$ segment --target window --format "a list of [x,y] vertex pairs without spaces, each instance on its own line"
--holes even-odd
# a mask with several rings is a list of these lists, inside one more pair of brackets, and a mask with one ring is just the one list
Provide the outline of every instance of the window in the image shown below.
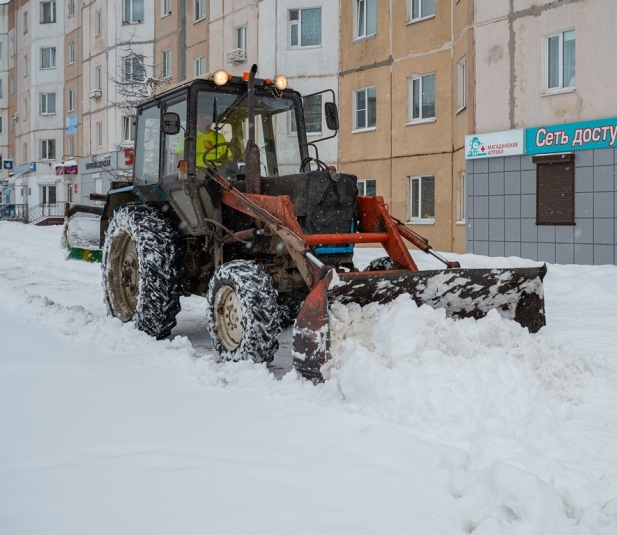
[[289,10],[288,14],[289,32],[289,48],[316,46],[320,46],[322,42],[321,29],[321,21],[322,15],[321,8],[313,8],[309,9],[297,9]]
[[75,0],[69,0],[68,3],[68,16],[70,17],[74,16],[75,12]]
[[40,160],[54,160],[56,156],[55,140],[41,140],[40,149]]
[[423,75],[425,76],[412,77],[408,79],[408,101],[410,105],[409,114],[409,122],[421,122],[427,120],[434,120],[435,116],[435,74]]
[[575,225],[574,203],[575,199],[575,173],[574,154],[561,154],[557,155],[534,156],[531,161],[537,165],[536,176],[536,225]]
[[56,23],[56,1],[47,1],[45,2],[41,2],[40,7],[41,11],[40,12],[40,23]]
[[68,58],[68,64],[73,64],[75,61],[75,46],[74,42],[70,42],[68,45],[68,54],[67,52]]
[[553,91],[575,87],[575,31],[571,30],[558,34],[547,37],[547,91]]
[[457,195],[457,222],[465,222],[466,220],[467,191],[466,173],[463,172],[459,175],[459,179]]
[[4,80],[0,79],[0,98],[4,97],[3,96],[3,81]]
[[69,136],[68,141],[68,156],[72,156],[76,155],[73,153],[75,152],[74,147],[75,143],[73,142],[75,141],[74,136]]
[[23,143],[22,146],[22,160],[23,162],[27,162],[28,160],[28,147],[27,143]]
[[166,78],[171,77],[172,69],[172,63],[171,65],[172,59],[172,51],[173,50],[169,49],[163,52],[163,77]]
[[423,176],[419,177],[409,177],[409,221],[418,220],[434,220],[435,216],[435,181],[434,176]]
[[12,36],[9,41],[9,51],[10,57],[13,57],[15,54],[15,38],[16,37]]
[[56,93],[42,93],[40,101],[40,114],[56,114]]
[[144,21],[144,0],[124,0],[124,23],[140,23]]
[[467,92],[466,61],[466,57],[464,57],[457,63],[457,110],[459,111],[465,108],[467,104]]
[[371,36],[376,34],[376,0],[356,0],[355,5],[355,38],[360,39]]
[[27,34],[28,32],[28,12],[26,11],[24,11],[23,16],[23,34]]
[[[15,124],[17,119],[15,114],[14,116],[13,114],[11,122],[11,132],[14,133],[15,131]],[[14,155],[13,153],[12,159],[14,160]]]
[[408,13],[409,21],[415,21],[431,17],[435,15],[435,0],[408,0]]
[[41,49],[41,69],[49,69],[56,68],[56,47],[46,47]]
[[2,42],[0,42],[0,59],[2,59],[3,55],[3,51]]
[[376,127],[376,88],[374,87],[357,90],[354,93],[354,105],[355,111],[354,130],[362,130]]
[[27,98],[24,98],[23,101],[22,120],[25,121],[27,120],[28,116],[29,103]]
[[376,179],[368,179],[366,180],[361,180],[357,182],[358,190],[358,195],[363,196],[376,196]]
[[74,111],[74,90],[69,90],[68,93],[68,111]]
[[136,55],[125,58],[124,63],[124,77],[125,81],[143,81],[145,78],[144,57],[140,55]]
[[28,76],[28,56],[26,55],[24,55],[23,68],[23,76],[26,77]]
[[199,76],[205,74],[205,68],[206,70],[205,63],[205,56],[203,56],[195,60],[195,76]]
[[205,0],[194,0],[195,2],[195,21],[197,21],[201,20],[205,18]]
[[246,50],[246,26],[241,26],[236,29],[236,48],[244,50]]
[[134,138],[135,118],[133,117],[123,117],[123,142],[133,142]]
[[96,132],[97,148],[102,148],[103,144],[103,135],[102,122],[97,122],[96,125]]
[[102,12],[101,10],[97,10],[95,14],[95,35],[97,36],[101,36],[102,34]]
[[95,193],[97,193],[102,194],[103,192],[102,178],[99,172],[96,177],[94,179],[94,185]]
[[160,16],[164,17],[170,14],[171,14],[172,4],[172,0],[162,0],[162,15]]
[[102,90],[102,68],[98,66],[95,70],[95,88],[99,90]]
[[11,95],[15,94],[15,76],[11,76],[10,81],[10,93]]
[[3,119],[1,115],[0,117],[0,134],[2,134],[3,130]]
[[305,120],[306,133],[322,133],[322,95],[307,96],[303,100]]

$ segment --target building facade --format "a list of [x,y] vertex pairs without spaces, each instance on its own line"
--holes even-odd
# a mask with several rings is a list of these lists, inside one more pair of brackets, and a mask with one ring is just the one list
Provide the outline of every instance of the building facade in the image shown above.
[[463,150],[464,135],[473,131],[474,110],[473,87],[474,53],[473,4],[472,0],[392,0],[380,2],[368,0],[348,0],[341,3],[341,39],[340,106],[341,124],[339,157],[342,170],[358,176],[361,193],[383,195],[393,215],[430,240],[433,247],[438,250],[465,252],[465,217],[464,188],[466,171]]
[[[547,262],[587,264],[612,264],[616,262],[617,206],[615,176],[617,129],[617,104],[609,89],[617,75],[617,63],[610,50],[617,14],[617,4],[609,0],[496,2],[489,0],[476,0],[476,135],[468,137],[466,148],[469,198],[467,252],[496,256],[513,255]],[[521,144],[515,148],[508,146],[518,131]],[[488,152],[487,156],[477,155],[483,148]]]

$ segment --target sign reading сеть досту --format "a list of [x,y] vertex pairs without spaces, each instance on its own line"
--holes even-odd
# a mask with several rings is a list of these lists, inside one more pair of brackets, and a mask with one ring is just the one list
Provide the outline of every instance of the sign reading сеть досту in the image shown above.
[[526,129],[525,134],[525,154],[538,154],[568,152],[579,150],[587,150],[617,147],[617,118],[611,118],[592,121],[548,126]]

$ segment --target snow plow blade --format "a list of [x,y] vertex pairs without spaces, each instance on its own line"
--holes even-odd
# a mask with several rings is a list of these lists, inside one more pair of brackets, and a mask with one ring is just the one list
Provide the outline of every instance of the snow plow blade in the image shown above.
[[330,332],[328,314],[329,306],[335,302],[346,304],[354,302],[363,306],[373,302],[385,304],[404,294],[409,294],[419,306],[424,304],[436,308],[444,308],[448,317],[481,319],[492,309],[497,310],[504,318],[514,320],[534,334],[546,324],[544,307],[543,280],[548,268],[544,265],[540,267],[508,269],[454,269],[416,272],[403,270],[398,271],[358,272],[335,274],[332,269],[312,290],[299,313],[294,326],[292,350],[295,368],[306,378],[318,383],[323,380],[320,369],[330,358]]

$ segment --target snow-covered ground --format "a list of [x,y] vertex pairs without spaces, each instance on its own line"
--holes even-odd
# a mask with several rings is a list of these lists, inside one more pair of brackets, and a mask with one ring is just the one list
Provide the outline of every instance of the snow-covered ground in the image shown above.
[[[43,228],[0,222],[0,534],[192,534],[196,533],[305,534],[617,534],[617,267],[550,266],[545,282],[548,325],[535,336],[494,314],[480,321],[446,319],[441,311],[419,308],[405,296],[386,306],[336,308],[333,312],[333,356],[326,383],[315,386],[298,378],[289,365],[290,333],[284,333],[277,360],[269,367],[249,363],[216,363],[204,327],[203,300],[186,298],[171,340],[157,341],[105,315],[98,265],[64,260],[59,227]],[[526,260],[449,255],[467,268],[534,265]],[[360,268],[380,254],[379,250],[359,249],[355,259]],[[413,253],[420,268],[439,267],[429,256]]]

